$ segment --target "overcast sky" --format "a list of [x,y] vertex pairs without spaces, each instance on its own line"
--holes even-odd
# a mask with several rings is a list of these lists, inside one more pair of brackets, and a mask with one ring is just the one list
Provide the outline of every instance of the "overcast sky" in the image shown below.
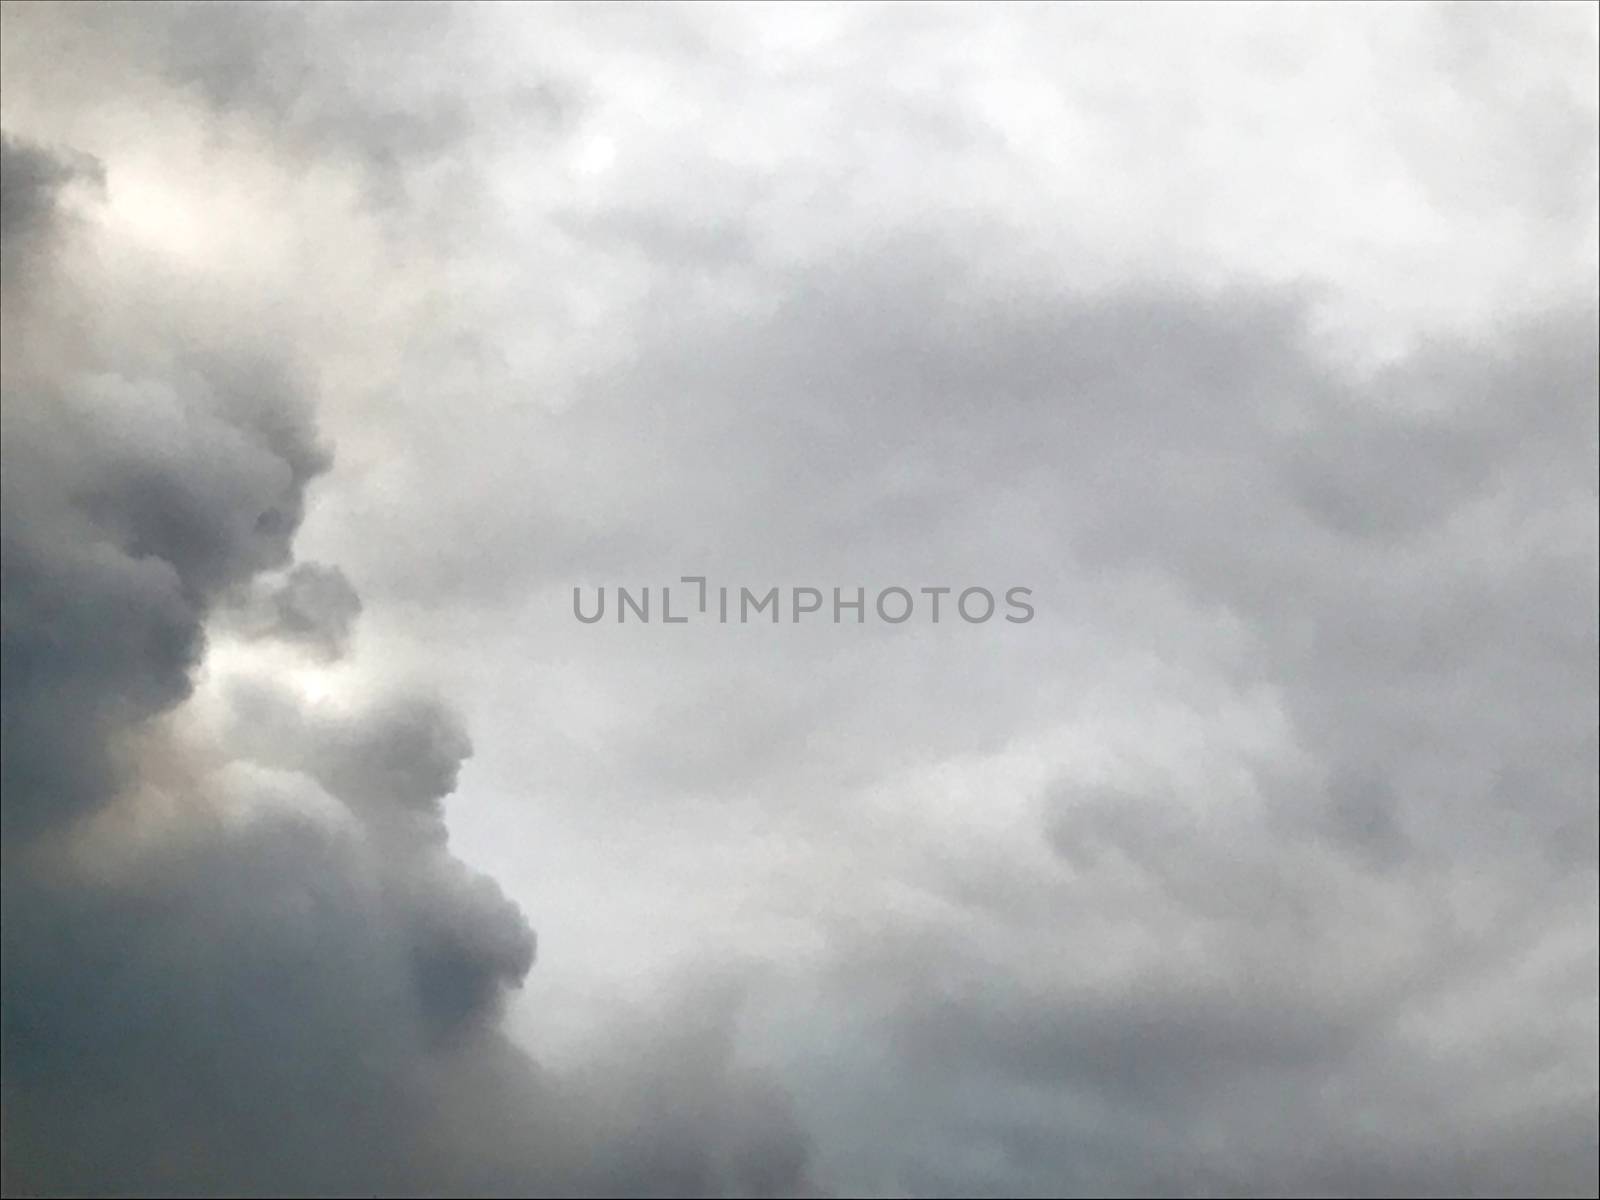
[[[826,1195],[1589,1195],[1597,1191],[1597,17],[1594,5],[13,5],[4,5],[4,1125],[6,1193]],[[618,584],[691,609],[686,575],[783,595],[781,623],[615,621]],[[866,590],[866,620],[790,616],[792,588]],[[993,620],[966,622],[950,606],[970,586],[1001,600]],[[872,598],[890,586],[914,593],[912,620],[880,620]],[[574,619],[573,589],[614,605],[595,625]],[[1031,588],[1032,620],[1005,621],[1009,588]],[[952,587],[936,624],[919,588]]]

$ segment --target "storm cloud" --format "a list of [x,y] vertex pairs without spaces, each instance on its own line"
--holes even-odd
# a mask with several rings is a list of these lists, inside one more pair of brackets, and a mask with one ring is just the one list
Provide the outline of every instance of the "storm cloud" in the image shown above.
[[[364,709],[324,715],[265,678],[240,687],[219,730],[185,737],[165,720],[191,696],[210,621],[241,605],[249,641],[274,640],[336,658],[360,601],[337,569],[289,562],[308,483],[331,463],[311,427],[311,401],[284,364],[220,347],[125,347],[102,328],[75,329],[70,364],[54,356],[50,319],[83,297],[50,271],[61,191],[99,173],[93,161],[7,138],[4,167],[7,252],[30,260],[27,279],[6,284],[4,571],[6,1191],[12,1194],[205,1194],[638,1191],[659,1177],[690,1193],[755,1174],[764,1192],[801,1179],[806,1148],[791,1120],[742,1111],[716,1051],[717,1021],[682,1041],[674,1028],[612,1065],[599,1081],[552,1085],[495,1028],[501,999],[534,962],[534,934],[499,887],[449,854],[440,806],[472,748],[452,713],[435,701],[403,694]],[[625,1130],[597,1133],[590,1089],[621,1094],[643,1124],[671,1121],[635,1163]],[[732,1166],[715,1156],[732,1136]],[[475,1144],[498,1121],[496,1145]]]
[[[1596,29],[1579,7],[461,6],[16,5],[4,11],[4,1139],[7,1194],[1593,1195],[1597,1185],[1597,568]],[[1030,587],[1029,623],[579,624],[572,588],[674,586],[686,575],[787,588]]]

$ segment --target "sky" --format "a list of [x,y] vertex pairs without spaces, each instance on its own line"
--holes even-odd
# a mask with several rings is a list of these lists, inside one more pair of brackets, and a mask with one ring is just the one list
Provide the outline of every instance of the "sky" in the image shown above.
[[[4,1179],[6,1194],[833,1196],[1589,1195],[1597,1163],[1597,264],[1598,11],[1591,4],[58,5],[3,5],[3,159]],[[714,620],[716,588],[780,589],[779,619]],[[651,620],[617,620],[619,587],[652,595]],[[997,598],[992,620],[966,620],[955,602],[970,587]],[[873,601],[892,587],[911,594],[907,621],[883,619]]]

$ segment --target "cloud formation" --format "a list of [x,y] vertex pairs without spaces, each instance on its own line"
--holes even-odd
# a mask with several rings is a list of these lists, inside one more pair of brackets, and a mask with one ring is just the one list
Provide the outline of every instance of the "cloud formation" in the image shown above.
[[[534,935],[499,888],[449,853],[440,806],[471,747],[449,709],[405,694],[368,708],[325,713],[265,681],[240,688],[227,727],[206,743],[180,736],[166,720],[190,695],[211,619],[236,600],[266,611],[247,636],[308,645],[319,660],[337,656],[360,602],[337,569],[289,562],[309,483],[331,460],[311,429],[310,403],[281,363],[177,346],[158,374],[101,329],[74,330],[71,364],[53,355],[51,316],[84,298],[50,271],[58,194],[95,167],[8,137],[4,173],[7,251],[31,262],[27,279],[6,282],[4,571],[6,1191],[11,1194],[555,1193],[648,1189],[657,1177],[686,1193],[748,1179],[763,1192],[795,1186],[806,1152],[784,1109],[745,1111],[718,1063],[718,1018],[684,1041],[671,1030],[590,1083],[553,1085],[496,1030],[500,999],[532,966]],[[641,1151],[591,1113],[590,1088],[634,1106],[636,1122],[661,1128]],[[714,1154],[722,1130],[735,1136],[727,1166]]]
[[[4,293],[5,1163],[7,1193],[1130,1195],[1592,1195],[1596,1189],[1597,429],[1595,26],[1576,8],[1176,9],[879,7],[27,6],[5,9]],[[662,627],[574,621],[572,587],[673,585],[686,573],[820,590],[1003,581],[1033,588],[1033,622]]]

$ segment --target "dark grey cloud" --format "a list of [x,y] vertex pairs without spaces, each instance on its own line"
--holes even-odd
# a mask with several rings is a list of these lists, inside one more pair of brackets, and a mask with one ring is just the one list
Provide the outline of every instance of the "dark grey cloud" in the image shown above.
[[324,659],[335,660],[344,655],[361,607],[360,598],[342,571],[336,567],[314,563],[299,563],[279,578],[261,580],[255,592],[244,601],[242,619],[248,636],[274,638],[300,643]]
[[[11,329],[50,318],[33,289],[70,289],[73,279],[7,279],[4,467],[5,1183],[7,1194],[557,1194],[664,1189],[670,1194],[791,1190],[802,1183],[807,1143],[779,1103],[730,1074],[720,1051],[733,1010],[716,1008],[682,1050],[670,1029],[590,1079],[553,1082],[496,1031],[501,1000],[531,968],[535,940],[517,906],[447,850],[441,807],[471,746],[451,711],[406,695],[336,717],[313,712],[286,694],[241,695],[231,730],[209,751],[187,746],[163,722],[189,696],[210,620],[245,595],[247,634],[338,655],[360,602],[337,569],[290,562],[308,484],[331,460],[313,432],[307,397],[278,363],[208,349],[161,374],[144,373],[150,346],[122,358],[114,333],[91,329],[93,369],[72,370],[12,338]],[[76,178],[72,158],[6,139],[6,247],[51,261],[56,191]],[[626,1102],[628,1121],[613,1128],[604,1096]],[[128,841],[123,819],[156,831]],[[652,1130],[647,1146],[635,1148],[634,1124]],[[250,600],[266,617],[249,627]]]
[[69,184],[83,181],[103,187],[103,168],[89,155],[66,155],[8,137],[0,148],[6,174],[10,177],[0,209],[0,228],[13,252],[24,252],[29,244],[47,236],[56,218],[58,193]]
[[[27,835],[60,823],[103,800],[109,786],[106,761],[114,733],[163,711],[187,694],[189,669],[200,652],[205,612],[223,591],[286,559],[308,480],[327,466],[326,454],[311,436],[302,402],[269,363],[205,364],[176,378],[134,380],[107,373],[53,374],[45,352],[29,360],[37,294],[51,285],[31,276],[6,282],[7,327],[18,345],[7,353],[4,550],[6,567],[4,661],[6,829]],[[79,174],[60,165],[73,159],[7,140],[5,181],[8,254],[49,253],[56,190]]]

